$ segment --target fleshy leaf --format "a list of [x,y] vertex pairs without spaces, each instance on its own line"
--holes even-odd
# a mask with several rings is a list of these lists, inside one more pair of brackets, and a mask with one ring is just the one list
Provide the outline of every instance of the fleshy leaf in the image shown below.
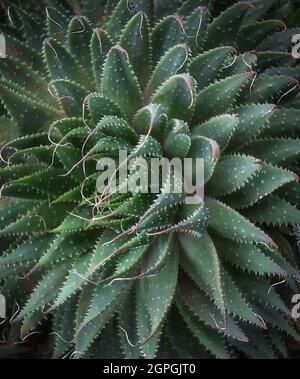
[[162,85],[157,91],[152,98],[150,102],[156,103],[161,105],[163,109],[166,113],[169,118],[176,118],[184,120],[189,120],[191,117],[191,111],[194,103],[195,87],[193,78],[189,75],[183,74],[173,76]]
[[173,300],[177,283],[178,269],[178,252],[176,248],[169,257],[161,271],[156,274],[153,278],[146,278],[140,283],[141,287],[140,294],[144,300],[149,314],[152,327],[152,334],[155,333],[163,321],[168,310]]
[[209,25],[208,29],[208,33],[207,40],[205,46],[207,48],[211,48],[217,46],[232,45],[235,41],[237,33],[243,21],[243,17],[247,12],[251,8],[255,7],[249,3],[244,2],[240,2],[235,4],[222,13]]
[[256,157],[266,162],[271,164],[278,165],[292,161],[297,158],[300,153],[300,139],[266,139],[264,140],[257,140],[249,144],[243,149],[245,153],[250,152]]
[[239,117],[233,115],[226,114],[219,116],[215,117],[204,123],[199,125],[192,128],[192,136],[200,136],[208,138],[212,140],[216,141],[222,152],[226,148],[231,139],[239,125]]
[[264,243],[272,247],[275,247],[275,244],[270,237],[266,235],[263,231],[259,229],[253,224],[237,212],[218,201],[210,199],[206,201],[207,208],[208,206],[210,216],[209,221],[209,226],[225,238],[237,241],[244,242],[251,242]]
[[[211,287],[215,300],[216,304],[224,315],[225,311],[224,297],[220,274],[220,264],[214,244],[208,234],[206,234],[200,238],[196,238],[183,234],[179,234],[179,240],[182,248],[185,255],[184,259],[189,261],[205,284],[206,286]],[[210,270],[206,270],[205,267],[210,267]]]
[[85,17],[80,16],[76,15],[70,22],[68,29],[68,44],[70,52],[74,56],[76,60],[81,66],[85,68],[85,73],[92,79],[91,60],[91,55],[90,44],[93,31],[88,21]]
[[161,59],[157,65],[148,85],[146,89],[146,94],[148,98],[167,80],[171,77],[176,74],[183,69],[188,58],[189,54],[188,46],[184,44],[180,44],[171,48]]
[[240,188],[246,183],[247,183],[252,176],[261,168],[261,162],[255,158],[251,157],[235,155],[233,156],[225,156],[217,165],[212,178],[208,184],[206,188],[207,193],[211,195],[216,197],[228,194],[234,192]]
[[126,26],[123,32],[120,40],[120,44],[127,52],[129,56],[129,60],[136,75],[142,88],[144,88],[147,82],[150,72],[150,46],[149,23],[147,16],[144,13],[140,12],[132,18]]
[[203,89],[220,77],[222,69],[227,65],[227,61],[231,56],[234,51],[232,47],[228,47],[224,46],[226,47],[221,47],[207,51],[201,54],[192,60],[189,66],[190,73],[196,80],[198,84],[198,89],[201,90]]
[[127,52],[119,46],[116,46],[111,49],[105,62],[102,86],[102,91],[103,95],[117,104],[123,112],[124,112],[131,118],[142,105],[141,92],[137,79],[129,62]]
[[98,91],[102,90],[101,89],[101,85],[103,74],[103,69],[105,60],[109,52],[113,45],[113,43],[110,38],[104,30],[96,28],[93,33],[91,41],[91,52],[94,77],[97,87]]
[[285,225],[300,224],[300,210],[299,210],[291,205],[286,201],[274,195],[271,195],[266,198],[262,200],[250,208],[245,210],[245,215],[251,220],[256,223],[261,224]]
[[220,151],[219,147],[215,141],[204,137],[197,136],[192,138],[191,145],[188,156],[189,158],[198,159],[204,159],[204,179],[205,183],[211,178],[213,174],[218,161],[220,156]]
[[184,28],[183,21],[180,17],[175,15],[176,16],[169,16],[164,19],[159,23],[156,26],[153,31],[152,35],[153,53],[152,52],[154,65],[156,65],[160,58],[170,49],[175,45],[185,43],[186,39],[184,32]]
[[248,183],[240,190],[234,194],[228,199],[226,201],[227,203],[235,208],[243,208],[254,204],[258,201],[272,193],[276,190],[282,187],[287,184],[298,180],[298,178],[294,173],[290,171],[284,170],[275,166],[269,165],[264,163],[260,171],[256,174],[252,180]]
[[20,132],[24,135],[28,133],[35,133],[46,127],[48,125],[53,121],[57,119],[58,115],[56,111],[49,107],[43,104],[41,104],[35,101],[15,92],[2,84],[0,86],[0,97],[5,106],[10,114],[14,122],[18,125]]
[[229,110],[229,109],[239,95],[239,93],[254,75],[252,72],[227,78],[213,84],[201,91],[197,97],[195,105],[195,112],[193,122],[195,124],[205,121],[212,117],[216,116],[221,113],[224,113]]

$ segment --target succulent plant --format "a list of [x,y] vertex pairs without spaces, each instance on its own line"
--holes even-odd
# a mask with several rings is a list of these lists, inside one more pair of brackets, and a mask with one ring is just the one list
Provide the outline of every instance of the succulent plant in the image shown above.
[[[300,225],[300,204],[297,165],[300,149],[299,131],[300,119],[299,86],[300,70],[290,53],[292,37],[299,29],[288,30],[282,20],[289,10],[277,6],[277,0],[233,1],[221,11],[216,0],[159,1],[155,0],[98,0],[66,1],[48,0],[44,20],[33,2],[28,2],[29,10],[15,6],[8,7],[8,24],[0,26],[7,42],[7,58],[0,59],[2,116],[1,121],[1,225],[0,292],[6,296],[9,320],[2,325],[5,341],[10,344],[28,342],[36,332],[50,334],[49,345],[54,357],[74,356],[78,358],[185,358],[288,357],[288,339],[299,341],[299,325],[290,317],[290,302],[293,294],[299,292],[299,259],[293,249],[291,226]],[[170,192],[178,178],[170,168],[157,193],[123,193],[122,189],[138,170],[138,159],[165,158],[204,158],[204,200],[196,204],[186,204],[185,193]],[[100,174],[96,163],[102,158],[110,158],[118,164],[119,150],[127,150],[134,169],[122,182],[119,177],[120,167],[111,175],[117,178],[117,191],[98,193],[95,187]]]

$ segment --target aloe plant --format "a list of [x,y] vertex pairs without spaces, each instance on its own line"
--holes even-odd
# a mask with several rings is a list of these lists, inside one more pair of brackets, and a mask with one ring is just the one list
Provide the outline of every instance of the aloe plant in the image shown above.
[[[273,358],[288,357],[287,341],[300,339],[298,324],[290,317],[290,302],[293,294],[299,292],[299,260],[293,249],[292,227],[300,224],[300,207],[297,163],[300,149],[299,130],[300,110],[298,82],[300,71],[290,53],[292,36],[300,32],[297,28],[288,30],[282,20],[274,19],[285,15],[277,0],[234,1],[221,12],[216,0],[159,1],[155,0],[95,0],[68,1],[48,0],[44,20],[32,1],[25,7],[9,6],[7,25],[0,26],[7,42],[7,58],[0,60],[0,96],[3,107],[1,122],[1,211],[0,215],[2,255],[0,262],[1,293],[6,296],[9,320],[2,325],[6,344],[29,342],[35,333],[48,333],[46,326],[50,321],[52,329],[49,345],[54,357],[99,358],[235,358],[240,356]],[[196,205],[186,204],[184,194],[169,193],[166,188],[176,180],[171,169],[158,194],[138,193],[122,193],[123,182],[118,181],[116,193],[96,193],[97,161],[105,157],[118,162],[118,150],[126,150],[133,165],[138,158],[204,158],[205,200]]]

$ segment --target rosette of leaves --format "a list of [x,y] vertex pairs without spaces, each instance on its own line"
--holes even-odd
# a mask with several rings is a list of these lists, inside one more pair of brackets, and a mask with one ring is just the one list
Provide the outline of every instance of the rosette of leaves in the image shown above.
[[[299,130],[300,110],[298,82],[300,71],[290,53],[292,37],[299,29],[288,30],[279,18],[286,15],[275,0],[236,2],[219,13],[217,1],[86,0],[71,2],[50,0],[43,17],[14,6],[9,7],[9,24],[1,27],[7,41],[7,58],[0,60],[1,81],[0,96],[3,107],[1,130],[6,132],[2,145],[1,192],[4,203],[0,214],[2,253],[0,264],[1,291],[7,298],[9,320],[2,325],[5,343],[29,342],[35,333],[50,333],[49,342],[54,357],[99,358],[185,358],[288,357],[287,340],[300,340],[296,322],[290,319],[291,295],[298,292],[299,264],[291,246],[290,226],[300,224],[300,206],[297,162],[300,149]],[[138,159],[165,158],[204,158],[204,200],[195,205],[186,204],[186,194],[167,190],[179,184],[174,171],[170,168],[157,193],[124,193],[123,189],[139,171]],[[99,175],[96,163],[102,158],[110,158],[119,166],[108,181],[106,189],[100,194],[95,188]],[[125,150],[134,169],[123,182],[119,180],[120,167],[118,161],[120,150]],[[108,190],[113,176],[118,184],[114,193]],[[53,332],[47,330],[47,319]]]

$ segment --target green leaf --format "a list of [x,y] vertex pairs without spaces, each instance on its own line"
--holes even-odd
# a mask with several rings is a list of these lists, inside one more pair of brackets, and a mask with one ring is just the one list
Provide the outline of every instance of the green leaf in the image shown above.
[[75,348],[78,353],[80,357],[87,351],[95,340],[100,334],[107,324],[112,318],[114,314],[116,307],[115,303],[111,305],[103,312],[84,327],[80,331],[76,336],[76,346]]
[[[191,147],[189,151],[188,157],[194,160],[198,158],[200,159],[204,159],[204,180],[206,184],[213,174],[219,159],[220,155],[220,151],[219,147],[215,141],[205,137],[197,136],[192,138]],[[193,175],[197,175],[194,172]]]
[[172,216],[172,210],[176,209],[179,205],[183,203],[184,199],[184,195],[181,190],[180,192],[174,190],[182,187],[182,178],[179,177],[179,175],[175,175],[175,170],[170,167],[167,178],[163,184],[161,191],[151,206],[148,210],[140,219],[138,223],[135,227],[135,229],[142,227],[147,228],[151,227],[151,228],[159,226],[161,228],[165,228],[159,224],[157,219],[161,220],[162,214],[166,215],[166,210],[169,210],[170,216]]
[[40,74],[35,71],[27,64],[22,63],[11,58],[7,57],[6,59],[0,59],[0,71],[3,77],[12,82],[18,85],[34,95],[34,94],[38,93],[39,98],[42,98],[44,102],[48,103],[50,106],[57,103],[49,93],[47,87],[48,86],[47,82]]
[[89,78],[93,78],[92,74],[91,63],[91,54],[90,45],[93,32],[92,28],[89,22],[85,17],[76,15],[70,22],[68,29],[68,44],[69,50],[76,60],[84,69]]
[[253,324],[253,323],[258,327],[262,329],[266,329],[265,325],[262,322],[259,317],[255,314],[245,298],[242,293],[237,286],[236,283],[240,283],[237,280],[235,283],[227,271],[222,270],[222,282],[224,287],[224,291],[226,300],[226,304],[229,313],[235,316],[236,315],[242,320],[247,321]]
[[7,183],[11,181],[20,179],[29,175],[31,175],[32,171],[40,171],[44,169],[46,167],[42,164],[35,163],[31,164],[25,164],[13,166],[9,168],[6,168],[0,169],[1,177],[1,183],[2,181]]
[[157,239],[156,239],[150,247],[142,261],[141,265],[142,269],[142,273],[139,277],[144,277],[157,274],[161,271],[163,267],[165,267],[169,257],[173,255],[177,256],[177,251],[174,247],[174,240],[172,234],[167,234]]
[[120,349],[120,338],[118,338],[118,330],[116,325],[116,321],[113,317],[108,323],[101,333],[96,339],[91,346],[82,357],[84,359],[92,359],[95,357],[100,357],[103,359],[109,359],[113,356],[116,359],[124,359],[124,355]]
[[243,17],[249,10],[255,8],[249,3],[244,2],[240,2],[228,8],[216,18],[214,20],[208,27],[208,34],[205,46],[206,49],[212,48],[218,46],[234,45],[238,31],[241,26],[243,21]]
[[48,237],[33,237],[21,244],[11,252],[4,256],[0,258],[0,279],[5,278],[9,276],[16,276],[28,273],[33,266],[37,263],[41,256],[50,244],[52,237],[46,236]]
[[131,118],[142,105],[141,92],[137,79],[129,62],[127,52],[119,46],[115,46],[110,51],[106,60],[104,68],[104,73],[102,85],[102,91],[103,95],[117,104],[123,112],[124,111]]
[[189,54],[189,49],[187,45],[183,44],[180,44],[173,47],[169,50],[166,53],[160,60],[157,65],[153,73],[149,83],[146,89],[146,96],[149,97],[166,81],[174,75],[182,71],[188,58]]
[[244,101],[251,102],[259,102],[263,103],[277,100],[277,102],[290,90],[298,86],[298,82],[296,79],[286,76],[277,76],[273,75],[261,74],[256,79],[253,84],[251,92],[245,93],[244,96]]
[[58,10],[59,11],[67,17],[71,16],[72,12],[73,12],[70,6],[68,1],[54,0],[47,0],[48,4],[53,8]]
[[163,144],[163,148],[166,155],[171,158],[179,158],[184,159],[187,155],[190,149],[191,144],[191,140],[189,128],[187,124],[179,120],[170,120],[168,127],[168,131]]
[[265,74],[269,75],[280,76],[288,76],[300,81],[300,71],[298,67],[271,67],[265,71]]
[[158,350],[161,334],[161,329],[157,331],[157,333],[152,336],[152,326],[149,314],[142,294],[140,294],[141,290],[141,286],[136,286],[137,312],[136,319],[139,342],[141,345],[141,353],[144,357],[148,359],[152,359],[156,358]]
[[153,60],[153,64],[156,65],[157,63],[166,52],[176,45],[186,42],[185,32],[184,28],[183,21],[179,16],[173,15],[175,16],[169,16],[165,18],[160,22],[156,25],[152,33],[152,43],[153,49],[152,54]]
[[223,69],[227,64],[227,62],[231,56],[234,51],[232,47],[225,46],[213,49],[205,52],[199,55],[192,60],[189,66],[189,70],[192,76],[194,77],[198,84],[198,89],[202,90],[206,87],[214,82],[215,80],[220,78]]
[[75,313],[75,317],[76,325],[75,330],[79,330],[78,329],[82,322],[88,310],[93,294],[95,289],[95,285],[92,283],[87,282],[85,286],[84,285],[82,289],[79,296],[79,300],[76,309]]
[[[59,233],[74,232],[82,230],[86,230],[92,218],[91,210],[90,210],[86,208],[80,208],[73,210],[69,215],[65,215],[65,216],[52,232],[56,233]],[[73,208],[71,202],[70,204],[64,203],[57,203],[57,205],[64,205],[70,207],[68,208]]]
[[62,264],[57,266],[53,270],[49,271],[45,277],[41,280],[36,288],[35,288],[25,306],[19,314],[16,320],[18,321],[22,319],[23,317],[32,313],[38,309],[42,309],[46,305],[50,303],[54,300],[55,293],[59,290],[65,278],[66,273],[71,262],[66,262]]
[[210,1],[211,0],[184,0],[181,6],[178,10],[178,14],[182,15],[183,16],[187,16],[195,11],[195,9],[199,7],[200,6],[205,6],[209,5]]
[[283,315],[279,312],[274,312],[270,307],[266,308],[264,308],[261,306],[256,306],[255,311],[264,319],[266,323],[268,323],[281,331],[286,333],[296,341],[299,342],[299,335],[291,323],[290,318]]
[[268,127],[265,130],[263,134],[265,137],[265,135],[273,137],[278,136],[284,136],[295,135],[299,129],[300,125],[300,110],[296,109],[286,108],[279,108],[275,113],[270,120]]
[[129,56],[129,60],[142,88],[144,88],[147,83],[150,73],[150,39],[149,22],[147,16],[143,12],[139,12],[129,21],[125,28],[123,32],[120,40],[120,44],[127,52]]
[[293,59],[290,54],[286,52],[274,51],[262,51],[256,53],[257,57],[258,57],[257,66],[258,71],[261,72],[271,67],[278,66],[289,65],[289,66],[293,64]]
[[176,304],[182,316],[190,331],[192,332],[193,336],[197,338],[199,343],[203,346],[215,356],[221,359],[229,359],[230,356],[226,349],[223,339],[216,331],[204,326],[197,320],[196,316],[193,316],[181,303],[177,301]]
[[[186,281],[180,283],[180,294],[182,299],[189,309],[200,321],[205,323],[205,325],[213,329],[219,330],[218,326],[224,324],[224,317],[218,309],[213,303],[210,299],[201,292],[189,281],[185,280]],[[248,339],[245,335],[239,328],[235,322],[231,317],[228,317],[226,330],[223,331],[225,335],[234,338],[241,340],[248,343]]]
[[162,323],[172,303],[177,284],[178,270],[178,252],[176,248],[172,255],[170,255],[161,271],[152,278],[146,278],[140,282],[141,288],[139,294],[142,297],[137,301],[144,301],[149,315],[152,328],[150,335],[154,335]]
[[53,87],[56,94],[57,98],[61,103],[65,113],[67,117],[82,117],[82,109],[84,100],[88,93],[86,89],[80,85],[75,82],[69,80],[59,79],[60,80],[55,80],[51,82],[51,86]]
[[137,334],[136,315],[137,311],[136,309],[136,305],[135,290],[131,290],[129,294],[126,298],[121,305],[118,315],[120,332],[119,332],[121,343],[121,349],[126,359],[139,359],[141,354],[138,346],[129,346],[124,330],[127,334],[130,341],[132,345],[137,345],[139,341],[139,338]]
[[19,127],[20,133],[24,134],[31,133],[35,133],[40,130],[45,128],[52,122],[58,118],[58,113],[51,108],[45,105],[25,97],[15,92],[2,84],[0,86],[0,96],[1,100],[7,109],[13,120],[17,125]]
[[[9,146],[18,150],[24,150],[31,147],[47,145],[49,144],[47,133],[43,132],[40,133],[32,134],[24,136],[17,138],[19,136],[13,136],[6,142],[10,141]],[[10,129],[10,131],[15,133],[13,130],[13,124],[10,119],[5,119],[5,125],[7,122],[7,125]],[[1,131],[2,129],[3,131],[4,127],[1,123]]]
[[67,183],[65,179],[61,176],[64,174],[64,169],[52,168],[38,172],[34,174],[30,173],[30,175],[19,179],[14,182],[16,184],[25,184],[29,185],[34,188],[52,197],[55,197],[64,193],[69,189],[69,187],[75,186],[75,181],[71,180]]
[[[175,306],[171,312],[172,316],[168,318],[168,322],[166,324],[166,329],[167,335],[163,335],[162,344],[166,344],[169,340],[172,347],[167,347],[167,351],[168,353],[166,358],[171,358],[177,357],[181,359],[192,359],[192,357],[202,357],[207,359],[211,358],[211,354],[206,351],[198,342],[198,341],[192,334],[183,320]],[[160,356],[163,356],[163,353],[160,353]],[[164,347],[162,345],[161,349]]]
[[[297,265],[295,260],[293,256],[293,249],[288,240],[280,233],[275,231],[273,233],[273,237],[279,247],[279,252],[272,251],[263,246],[262,248],[265,255],[269,256],[272,259],[281,267],[293,278],[295,278],[298,283],[300,274],[297,270]],[[290,279],[288,284],[295,289],[294,284],[292,279]]]
[[134,118],[133,123],[134,127],[139,134],[146,135],[152,130],[151,134],[158,140],[162,140],[165,133],[167,127],[167,123],[168,119],[161,105],[155,104],[150,104],[138,111]]
[[212,196],[216,197],[224,195],[229,194],[236,191],[245,185],[249,181],[261,167],[261,162],[255,158],[246,156],[236,155],[231,156],[225,156],[217,165],[213,175],[206,188],[206,191]]
[[116,117],[117,116],[104,116],[100,122],[97,127],[97,129],[103,133],[108,136],[119,138],[125,140],[130,143],[134,145],[138,142],[138,136],[134,130],[131,127],[124,119]]
[[38,51],[40,50],[42,46],[43,36],[44,31],[43,29],[43,25],[41,22],[37,22],[38,19],[35,18],[31,15],[18,8],[16,8],[12,7],[13,12],[15,12],[15,13],[21,22],[22,26],[22,33],[24,36],[26,40],[27,45],[31,48]]
[[115,271],[114,276],[110,278],[112,280],[116,278],[118,279],[126,275],[127,276],[129,272],[136,268],[141,261],[147,251],[147,250],[149,246],[147,245],[142,245],[135,248],[132,248],[128,253],[121,256],[117,263]]
[[68,187],[64,191],[74,188],[76,183],[82,184],[86,177],[85,173],[89,173],[89,165],[82,166],[84,165],[77,165],[82,159],[81,153],[76,149],[72,147],[68,146],[62,146],[57,149],[57,154],[59,158],[62,163],[65,170],[64,174],[62,174],[62,177],[65,181],[67,176],[66,171],[70,175],[72,179],[69,179]]
[[270,281],[264,278],[257,279],[254,275],[244,274],[243,275],[244,280],[240,280],[242,275],[240,272],[235,277],[239,284],[239,286],[243,292],[248,294],[248,297],[254,305],[262,304],[262,308],[273,309],[273,312],[276,316],[277,312],[274,312],[274,309],[279,310],[287,315],[291,314],[287,307],[284,303],[274,287],[270,287]]
[[93,235],[89,233],[85,232],[83,233],[77,232],[75,233],[65,233],[57,236],[51,244],[45,255],[44,254],[41,258],[38,263],[38,267],[51,267],[62,262],[66,261],[70,259],[75,259],[81,254],[83,254],[92,247],[93,243],[90,240]]
[[248,183],[240,190],[225,200],[229,205],[235,208],[244,208],[254,204],[258,201],[267,196],[286,184],[298,180],[298,177],[293,173],[289,171],[281,169],[271,165],[263,164],[261,170],[256,174],[252,180]]
[[243,21],[244,24],[252,23],[259,20],[260,19],[262,19],[265,15],[272,7],[276,2],[276,0],[252,0],[253,4],[255,7],[255,9],[250,9],[252,10],[248,11]]
[[52,229],[61,223],[65,216],[66,212],[69,208],[65,205],[59,205],[48,207],[48,204],[45,204],[29,212],[25,215],[1,231],[0,235],[29,235],[37,233],[44,233],[48,230]]
[[93,33],[91,41],[91,53],[94,77],[97,87],[98,92],[101,90],[101,86],[103,74],[103,69],[105,60],[109,52],[113,45],[113,43],[110,38],[104,30],[96,28]]
[[210,287],[214,296],[214,301],[223,314],[225,314],[225,309],[224,296],[220,273],[221,269],[219,259],[214,245],[210,237],[207,233],[200,238],[196,238],[180,233],[178,236],[184,254],[183,261],[188,261],[190,265],[192,265],[200,280],[204,282],[206,286]]
[[61,45],[56,41],[52,39],[46,39],[44,43],[44,53],[48,71],[53,81],[54,80],[59,79],[70,80],[85,87],[89,87],[89,81],[86,75],[79,66],[76,60],[73,55],[69,52]]
[[91,259],[92,258],[90,254],[86,254],[76,258],[72,267],[68,274],[64,283],[62,286],[52,307],[53,310],[63,304],[68,303],[67,300],[83,286],[86,282],[84,278],[88,270]]
[[249,144],[242,149],[246,154],[250,152],[256,157],[268,163],[276,165],[287,163],[297,158],[300,153],[300,139],[265,139],[263,140],[257,140]]
[[115,258],[116,254],[115,254],[119,249],[123,252],[125,252],[132,247],[128,242],[128,238],[129,237],[125,236],[114,241],[115,236],[116,235],[110,232],[106,232],[98,241],[96,244],[93,255],[93,258],[90,265],[89,271],[89,275],[92,275],[96,271],[104,266],[108,262]]
[[156,18],[158,19],[167,15],[175,13],[179,6],[181,2],[181,0],[174,0],[171,2],[163,2],[159,0],[154,0],[154,13]]
[[180,119],[186,121],[191,118],[193,103],[194,105],[195,87],[195,83],[193,79],[190,75],[186,74],[180,75],[174,75],[163,84],[152,97],[151,102],[154,103],[160,104],[166,113],[169,118],[175,118]]
[[269,50],[273,51],[272,50],[284,52],[290,52],[293,45],[292,39],[295,34],[299,34],[300,29],[298,28],[294,28],[292,29],[288,29],[280,32],[274,33],[271,34],[262,41],[256,48],[258,51]]
[[68,17],[63,13],[57,9],[49,7],[47,9],[46,7],[47,19],[47,26],[48,34],[50,38],[56,40],[63,45],[66,43],[67,35],[66,36],[66,31],[68,27]]
[[217,249],[218,254],[224,259],[233,265],[241,270],[245,271],[252,272],[258,275],[274,275],[285,276],[286,274],[285,270],[269,257],[263,253],[261,249],[256,246],[252,244],[245,244],[232,241],[222,238],[214,236],[213,239],[215,245]]
[[72,297],[70,301],[66,303],[57,310],[54,317],[53,322],[53,326],[52,328],[56,334],[55,335],[55,347],[54,351],[53,358],[60,358],[70,349],[70,345],[66,342],[73,340],[73,331],[75,327],[74,310],[76,307],[78,301],[78,297]]
[[200,6],[188,17],[186,19],[185,26],[184,24],[185,29],[185,33],[188,38],[188,43],[193,53],[197,53],[203,50],[204,45],[207,37],[207,32],[209,24],[211,20],[211,16],[207,8],[208,7]]
[[132,3],[127,1],[128,0],[120,0],[117,5],[114,9],[109,21],[106,26],[106,30],[108,34],[112,39],[115,43],[117,43],[124,28],[128,21],[131,19],[133,10]]
[[6,53],[8,57],[21,62],[30,66],[35,70],[43,72],[43,63],[41,55],[37,51],[32,49],[22,42],[7,33],[4,34],[6,42]]
[[271,195],[266,198],[262,200],[250,208],[245,210],[244,214],[251,220],[258,224],[277,225],[285,225],[300,224],[300,210],[299,210],[291,205],[286,201],[274,195]]
[[226,77],[240,74],[248,72],[251,72],[253,69],[257,64],[257,55],[254,51],[246,52],[243,54],[236,55],[237,53],[235,50],[234,52],[236,56],[229,61],[228,61],[226,66],[225,67],[222,72],[222,78],[226,78]]
[[153,7],[152,9],[153,4],[147,0],[135,0],[134,3],[134,8],[136,12],[144,12],[150,20],[151,18],[152,20],[153,12]]
[[82,2],[83,14],[84,14],[97,25],[103,22],[103,17],[104,19],[105,14],[104,10],[106,1],[104,0],[83,0]]
[[264,131],[268,127],[267,123],[274,115],[276,109],[272,104],[261,105],[249,104],[251,105],[239,106],[233,110],[238,114],[239,120],[239,124],[235,131],[229,144],[229,149],[231,150],[235,148],[238,148],[246,143]]
[[237,44],[240,50],[245,51],[249,51],[255,49],[258,44],[266,37],[276,31],[285,27],[284,22],[277,20],[265,20],[263,21],[255,22],[241,28],[239,32],[237,40]]
[[213,84],[201,91],[197,97],[195,107],[195,112],[193,120],[193,125],[207,120],[212,117],[216,116],[229,110],[232,105],[237,97],[239,96],[239,92],[243,89],[253,76],[254,75],[251,71],[250,73],[245,73],[224,79]]
[[110,100],[96,93],[95,93],[88,96],[87,101],[89,112],[91,116],[94,126],[95,126],[101,121],[104,116],[116,116],[122,118],[123,114],[121,110]]
[[77,334],[86,326],[92,321],[96,319],[97,317],[108,309],[112,303],[116,301],[121,299],[124,294],[124,290],[128,287],[128,281],[118,281],[120,282],[115,282],[109,285],[100,284],[95,287],[94,294],[91,301],[89,309],[81,325]]
[[228,239],[245,243],[246,242],[254,242],[267,244],[271,247],[275,247],[275,244],[270,237],[241,215],[232,209],[216,200],[210,199],[206,201],[207,208],[208,206],[210,216],[209,221],[209,226],[217,232],[222,236]]
[[299,209],[300,205],[300,183],[298,182],[292,182],[279,189],[276,193],[279,197],[284,198],[292,204],[298,207]]
[[216,141],[222,151],[227,147],[239,124],[239,118],[234,115],[225,114],[220,116],[215,117],[204,123],[199,125],[192,128],[192,136],[201,136]]

